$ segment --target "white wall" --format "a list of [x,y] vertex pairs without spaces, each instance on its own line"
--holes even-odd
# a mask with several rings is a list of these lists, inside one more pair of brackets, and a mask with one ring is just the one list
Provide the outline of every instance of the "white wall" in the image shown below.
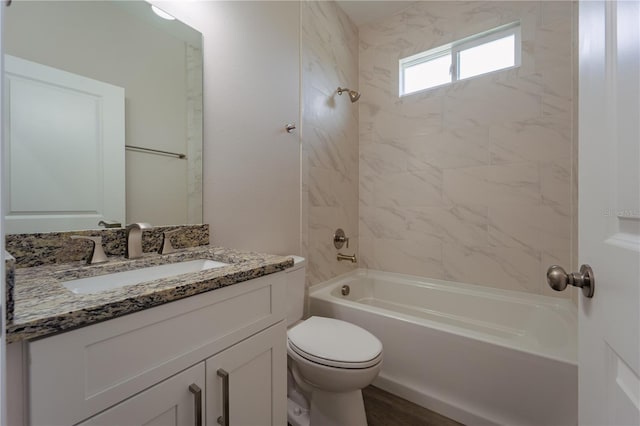
[[299,2],[168,2],[153,2],[201,32],[204,40],[204,148],[203,153],[204,175],[203,184],[204,222],[211,225],[212,243],[221,246],[281,254],[298,254],[300,249],[300,145],[298,133],[288,134],[284,129],[288,122],[299,123]]
[[[116,85],[125,88],[126,144],[176,152],[187,152],[186,46],[184,42],[125,12],[117,3],[56,1],[52,2],[15,2],[6,10],[5,29],[5,53]],[[187,161],[145,153],[126,151],[126,216],[128,222],[146,221],[155,225],[188,223],[187,206]]]

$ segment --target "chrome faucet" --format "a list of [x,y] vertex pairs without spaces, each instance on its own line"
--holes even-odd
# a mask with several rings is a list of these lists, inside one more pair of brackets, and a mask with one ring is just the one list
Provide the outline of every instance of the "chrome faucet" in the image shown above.
[[129,259],[136,259],[142,257],[143,252],[142,249],[142,229],[150,229],[153,227],[147,223],[134,223],[127,226],[126,231],[126,238],[127,242],[125,254],[125,257]]

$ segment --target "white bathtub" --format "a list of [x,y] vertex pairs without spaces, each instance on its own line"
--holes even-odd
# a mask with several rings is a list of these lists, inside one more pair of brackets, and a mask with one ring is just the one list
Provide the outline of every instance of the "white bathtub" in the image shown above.
[[[577,425],[577,310],[569,300],[444,281],[430,280],[412,276],[360,269],[312,287],[309,294],[311,314],[336,318],[354,323],[372,332],[382,341],[384,348],[382,370],[374,385],[466,424],[543,425]],[[349,285],[350,294],[344,297],[340,291],[343,285]]]

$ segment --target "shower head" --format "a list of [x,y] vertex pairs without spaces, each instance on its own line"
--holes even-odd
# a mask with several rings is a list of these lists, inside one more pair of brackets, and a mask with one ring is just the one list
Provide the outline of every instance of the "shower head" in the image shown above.
[[351,102],[354,103],[361,97],[360,93],[354,90],[351,90],[347,88],[344,88],[338,87],[337,91],[338,95],[342,95],[343,92],[348,92]]

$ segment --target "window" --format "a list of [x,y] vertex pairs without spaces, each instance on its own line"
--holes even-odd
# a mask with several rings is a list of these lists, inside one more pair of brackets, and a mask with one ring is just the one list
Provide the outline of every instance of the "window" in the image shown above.
[[400,96],[435,87],[495,71],[520,66],[520,23],[516,22],[503,26],[421,53],[400,60]]

